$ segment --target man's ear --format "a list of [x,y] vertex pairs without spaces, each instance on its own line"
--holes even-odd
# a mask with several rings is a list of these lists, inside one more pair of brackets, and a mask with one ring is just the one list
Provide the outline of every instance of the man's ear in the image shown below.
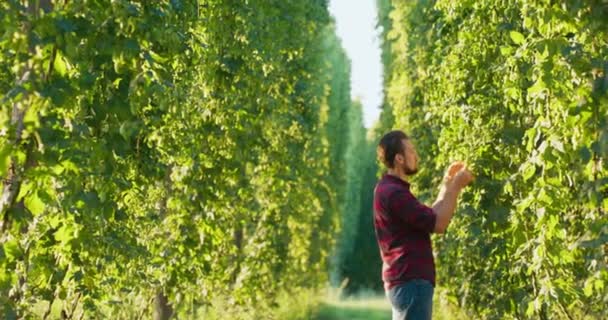
[[395,161],[398,162],[403,162],[404,160],[404,156],[401,154],[396,154],[395,157]]

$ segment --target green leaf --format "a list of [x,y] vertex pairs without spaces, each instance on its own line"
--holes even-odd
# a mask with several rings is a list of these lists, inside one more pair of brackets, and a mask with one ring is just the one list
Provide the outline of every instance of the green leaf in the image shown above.
[[579,157],[580,157],[583,164],[587,164],[591,159],[592,155],[589,149],[585,146],[584,146],[579,149]]
[[133,136],[137,133],[138,129],[138,127],[137,122],[133,121],[127,121],[122,123],[119,129],[120,134],[126,141],[130,141]]
[[73,162],[69,160],[65,160],[61,162],[61,165],[67,173],[78,173],[79,171],[78,166]]
[[501,46],[500,49],[501,54],[504,56],[511,56],[513,53],[514,48],[509,46]]
[[19,191],[19,192],[16,198],[17,201],[21,201],[24,197],[30,194],[34,187],[34,182],[32,181],[24,181],[21,185]]
[[10,144],[4,144],[0,149],[0,176],[2,177],[6,177],[6,175],[10,166],[11,160],[10,156],[11,152],[11,148]]
[[520,45],[525,42],[525,38],[524,35],[516,31],[510,31],[509,36],[510,34],[510,37],[514,43]]
[[19,245],[17,240],[15,238],[4,243],[3,247],[4,253],[8,260],[9,261],[13,261],[18,259],[22,256],[23,252]]
[[43,213],[45,208],[45,205],[43,201],[39,198],[37,193],[35,192],[34,192],[25,197],[24,200],[25,207],[34,215],[38,215]]
[[54,234],[55,240],[59,242],[63,245],[67,244],[68,242],[74,238],[74,230],[72,226],[67,224],[63,224]]
[[53,63],[53,68],[57,73],[58,74],[63,77],[64,75],[65,77],[68,72],[68,66],[66,62],[64,60],[61,54],[58,52]]
[[583,290],[583,292],[586,297],[590,297],[593,293],[593,282],[589,280],[588,279],[585,283]]
[[558,260],[560,260],[564,263],[571,263],[575,261],[574,254],[573,256],[572,251],[568,250],[562,250],[559,255]]
[[512,195],[513,193],[513,187],[510,181],[506,182],[508,183],[505,183],[503,190],[506,194]]
[[530,317],[534,315],[535,309],[535,301],[530,301],[528,304],[526,311],[526,316]]
[[546,89],[546,85],[540,76],[537,81],[534,84],[534,85],[529,88],[528,89],[528,94],[532,95],[536,95],[540,93],[544,90]]
[[168,58],[163,57],[156,53],[152,51],[150,51],[148,52],[151,57],[155,62],[160,63],[164,63],[168,61]]
[[524,181],[528,181],[529,179],[533,177],[536,172],[536,166],[530,163],[526,163],[523,168],[522,171],[522,176],[524,180]]
[[58,296],[61,300],[65,300],[67,296],[67,293],[65,288],[61,287],[60,287],[58,291]]

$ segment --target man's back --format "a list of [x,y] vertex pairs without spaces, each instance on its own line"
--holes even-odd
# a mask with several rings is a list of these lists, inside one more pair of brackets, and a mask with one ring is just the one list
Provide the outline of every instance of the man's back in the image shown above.
[[393,309],[393,320],[430,320],[432,316],[432,304],[435,281],[435,269],[430,236],[431,232],[444,233],[455,211],[458,196],[462,189],[473,180],[473,176],[464,163],[459,161],[453,163],[449,166],[440,189],[439,195],[432,208],[423,205],[410,193],[410,185],[406,180],[418,172],[417,164],[419,159],[414,145],[404,132],[395,130],[386,134],[380,139],[377,150],[379,160],[385,165],[387,172],[378,183],[374,192],[374,225],[383,264],[383,279],[388,297]]
[[386,290],[413,279],[423,279],[435,284],[435,270],[430,234],[434,230],[436,217],[432,209],[422,204],[414,197],[410,191],[409,183],[395,176],[386,174],[377,184],[374,194],[374,226],[383,262],[382,275]]

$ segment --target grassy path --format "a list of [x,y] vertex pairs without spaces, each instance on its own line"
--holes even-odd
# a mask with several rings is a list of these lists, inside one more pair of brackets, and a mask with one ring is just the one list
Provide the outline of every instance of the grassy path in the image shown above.
[[340,300],[329,299],[320,305],[319,311],[315,320],[384,320],[391,319],[391,309],[386,298],[379,296],[381,297]]
[[[387,298],[379,294],[378,296],[366,297],[341,300],[337,298],[327,297],[321,304],[315,316],[312,320],[391,320],[391,308]],[[434,298],[433,311],[433,320],[445,320],[468,319],[466,315],[450,304],[437,293]]]

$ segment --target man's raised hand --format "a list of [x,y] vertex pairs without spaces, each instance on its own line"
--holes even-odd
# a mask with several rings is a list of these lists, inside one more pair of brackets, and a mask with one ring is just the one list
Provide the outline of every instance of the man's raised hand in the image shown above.
[[446,184],[456,186],[459,190],[465,187],[473,181],[474,177],[470,170],[467,168],[465,163],[460,161],[456,161],[451,164],[448,168],[445,175],[444,180]]
[[444,179],[445,183],[451,181],[454,177],[461,169],[465,167],[465,166],[464,162],[458,161],[456,161],[451,164],[446,171]]

